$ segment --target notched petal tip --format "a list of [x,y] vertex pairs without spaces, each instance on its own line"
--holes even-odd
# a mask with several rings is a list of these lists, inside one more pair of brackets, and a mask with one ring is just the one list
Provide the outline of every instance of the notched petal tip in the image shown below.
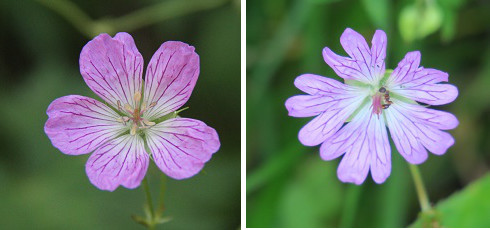
[[195,47],[183,42],[179,41],[167,41],[163,43],[162,43],[161,47],[163,47],[166,49],[178,50],[181,52],[194,53],[197,55],[195,52]]
[[135,105],[133,98],[133,93],[141,88],[143,61],[142,57],[135,45],[132,37],[126,33],[119,33],[113,38],[107,34],[99,35],[87,43],[83,48],[80,54],[79,62],[81,75],[86,83],[92,91],[112,106],[117,107],[118,100],[123,104]]
[[362,37],[362,35],[356,31],[349,27],[345,29],[341,36],[341,41],[343,36],[344,38],[345,39],[350,39],[353,37],[351,36]]
[[144,116],[150,120],[155,119],[177,110],[187,102],[191,95],[200,73],[200,63],[199,56],[195,51],[194,47],[179,41],[168,41],[163,43],[153,56],[148,65],[146,72],[144,102],[148,104],[153,103],[157,104],[147,111]]

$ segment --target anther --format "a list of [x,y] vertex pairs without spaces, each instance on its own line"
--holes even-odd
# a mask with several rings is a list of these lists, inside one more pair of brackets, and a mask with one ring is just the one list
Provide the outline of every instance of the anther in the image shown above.
[[145,119],[142,120],[142,121],[144,125],[149,126],[153,126],[157,123],[149,121]]
[[141,99],[141,94],[138,90],[136,93],[135,91],[134,98],[136,106],[136,107],[140,107],[139,106]]
[[134,109],[128,104],[125,104],[124,108],[127,112],[132,113],[133,113]]
[[153,107],[158,103],[155,102],[151,103],[147,108],[146,103],[147,102],[143,102],[141,108],[141,114],[142,114],[148,110]]
[[130,135],[133,135],[133,137],[136,133],[138,126],[134,123],[133,123],[130,130]]

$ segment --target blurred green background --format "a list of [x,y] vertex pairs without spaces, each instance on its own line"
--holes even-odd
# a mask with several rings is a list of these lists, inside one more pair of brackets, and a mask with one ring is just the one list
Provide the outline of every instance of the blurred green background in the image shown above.
[[[71,94],[76,94],[98,98],[85,84],[79,72],[78,60],[81,49],[98,32],[115,32],[123,30],[131,34],[145,61],[145,66],[161,44],[168,40],[179,40],[195,46],[201,60],[201,73],[193,94],[186,105],[191,108],[180,115],[201,120],[217,130],[221,141],[221,148],[213,157],[200,174],[190,179],[179,181],[167,179],[166,209],[165,215],[173,217],[172,221],[158,227],[168,229],[236,229],[240,224],[240,11],[238,2],[218,0],[189,1],[171,0],[118,1],[76,0],[71,2],[92,18],[106,21],[91,21],[70,7],[63,10],[66,16],[83,20],[71,22],[50,8],[67,1],[33,1],[1,0],[0,5],[0,172],[0,229],[145,229],[130,218],[132,214],[144,215],[142,206],[146,201],[142,187],[132,190],[120,187],[114,192],[100,191],[91,184],[85,174],[85,163],[90,155],[72,156],[65,155],[52,146],[43,129],[47,116],[45,112],[50,102],[59,97]],[[149,181],[155,201],[161,172],[150,162]],[[137,15],[118,21],[110,20],[146,8]]]
[[[490,11],[490,1],[476,0],[281,0],[273,1],[247,0],[247,122],[247,227],[402,227],[411,225],[417,219],[420,208],[407,164],[392,146],[392,174],[384,184],[378,185],[373,182],[370,174],[362,186],[341,183],[336,176],[339,159],[327,163],[319,158],[319,147],[306,147],[301,145],[297,138],[298,130],[313,118],[294,118],[288,116],[284,104],[287,98],[302,92],[293,85],[294,78],[303,73],[313,73],[340,80],[323,60],[321,52],[325,46],[342,55],[346,55],[338,40],[345,28],[350,27],[359,32],[370,42],[376,29],[382,29],[387,33],[388,39],[386,66],[393,69],[408,51],[420,50],[422,54],[422,66],[439,69],[449,73],[449,81],[458,87],[460,94],[456,101],[448,105],[433,108],[454,112],[461,124],[450,132],[455,138],[456,144],[442,157],[432,155],[420,168],[432,203],[436,205],[436,221],[444,227],[490,227],[490,177],[485,175],[490,164]],[[422,226],[425,221],[419,220],[412,226]]]

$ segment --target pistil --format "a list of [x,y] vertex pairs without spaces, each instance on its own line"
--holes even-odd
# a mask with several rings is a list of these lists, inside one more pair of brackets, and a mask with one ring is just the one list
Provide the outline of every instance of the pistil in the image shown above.
[[128,104],[126,104],[122,108],[120,101],[117,101],[118,109],[121,111],[126,111],[130,116],[123,116],[117,119],[117,121],[126,125],[126,121],[127,122],[131,121],[130,134],[135,136],[139,128],[140,129],[148,128],[155,125],[156,123],[148,120],[142,117],[145,112],[156,105],[156,101],[147,106],[145,102],[141,103],[141,92],[136,92],[134,96],[135,108]]

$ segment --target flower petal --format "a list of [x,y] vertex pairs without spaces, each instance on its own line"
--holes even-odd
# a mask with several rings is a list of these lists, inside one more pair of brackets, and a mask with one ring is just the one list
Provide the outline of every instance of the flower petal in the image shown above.
[[91,152],[102,144],[118,135],[122,132],[127,129],[123,124],[117,121],[120,116],[106,105],[94,99],[82,96],[74,95],[69,95],[55,100],[50,104],[47,110],[48,118],[44,128],[45,132],[51,140],[52,144],[62,152],[66,154],[75,155],[83,154]]
[[393,99],[393,104],[385,112],[388,126],[395,145],[402,156],[409,162],[413,164],[419,164],[425,161],[428,156],[427,150],[438,155],[444,154],[450,146],[454,145],[454,139],[447,133],[440,130],[454,128],[458,123],[457,119],[450,114],[439,111],[426,109],[421,106],[408,104],[399,100]]
[[458,95],[458,91],[455,86],[448,84],[436,84],[439,83],[448,81],[448,74],[438,70],[419,67],[421,55],[419,51],[416,51],[407,53],[403,60],[398,65],[389,78],[386,85],[393,92],[402,96],[424,103],[432,105],[440,105],[449,103],[455,100]]
[[386,35],[382,30],[377,30],[372,41],[372,48],[370,49],[364,37],[355,31],[347,27],[340,39],[342,45],[344,49],[350,57],[350,58],[337,55],[327,47],[324,48],[323,55],[325,61],[339,76],[347,80],[355,80],[373,84],[378,82],[378,80],[382,78],[385,70],[385,65],[384,61],[386,54]]
[[86,172],[91,183],[101,190],[113,191],[120,185],[130,189],[138,187],[146,174],[149,162],[149,157],[145,150],[143,139],[138,135],[123,135],[106,143],[94,152],[89,158],[86,164]]
[[316,116],[328,109],[329,106],[331,106],[333,98],[331,96],[315,95],[314,96],[308,95],[298,95],[290,98],[286,101],[285,105],[289,113],[288,114],[289,116],[298,117],[307,117]]
[[302,74],[295,79],[294,83],[297,88],[308,94],[313,95],[322,95],[343,94],[346,90],[350,89],[349,85],[344,84],[336,80],[318,75],[312,74]]
[[204,166],[204,165],[220,147],[220,142],[216,131],[202,122],[197,120],[185,118],[173,118],[160,123],[148,129],[147,136],[147,144],[152,153],[153,158],[158,167],[167,175],[175,179],[183,179],[191,177],[198,173]]
[[444,111],[436,110],[424,107],[419,105],[406,103],[397,103],[403,109],[403,113],[409,116],[413,117],[419,122],[425,125],[434,127],[435,128],[443,130],[448,130],[456,128],[460,124],[456,117],[452,114]]
[[361,88],[352,87],[353,90],[357,88],[358,92],[354,90],[350,91],[346,91],[342,94],[330,96],[324,96],[321,100],[322,105],[318,105],[310,110],[301,111],[301,107],[305,107],[309,106],[303,102],[298,102],[294,96],[291,101],[287,101],[286,105],[290,113],[297,116],[306,116],[324,110],[320,114],[301,129],[298,135],[299,140],[303,145],[310,146],[314,146],[320,144],[340,129],[342,125],[363,102],[367,94],[363,93]]
[[160,48],[156,51],[151,60],[146,71],[144,100],[147,104],[156,103],[156,105],[150,109],[144,115],[145,118],[152,120],[174,111],[184,105],[190,97],[199,75],[199,56],[195,52],[193,47],[181,42],[174,41],[170,41],[162,44]]
[[344,182],[348,182],[358,184],[362,184],[367,176],[369,169],[371,169],[371,173],[373,178],[376,183],[383,183],[391,173],[391,152],[384,120],[383,117],[379,117],[371,113],[370,104],[366,104],[351,122],[346,125],[333,136],[325,141],[320,148],[320,154],[323,160],[331,160],[336,158],[345,153],[346,153],[341,162],[337,171],[339,179]]
[[133,38],[128,33],[119,33],[113,38],[106,34],[102,34],[96,37],[85,45],[80,55],[80,70],[83,77],[88,86],[99,96],[115,108],[118,108],[118,100],[122,106],[129,104],[134,108],[136,103],[134,97],[135,92],[141,92],[142,70],[143,58],[135,46]]

